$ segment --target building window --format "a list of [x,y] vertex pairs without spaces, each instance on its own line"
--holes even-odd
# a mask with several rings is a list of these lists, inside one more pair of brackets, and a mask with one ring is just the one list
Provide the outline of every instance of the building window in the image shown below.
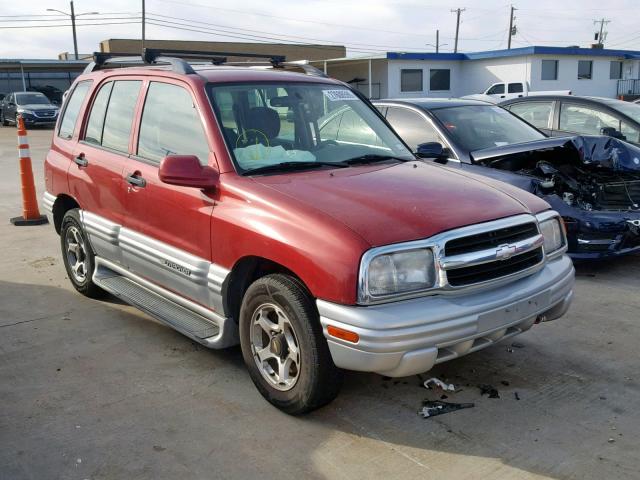
[[542,60],[542,65],[541,80],[558,80],[558,60]]
[[422,69],[401,69],[401,92],[419,92],[423,90],[423,73]]
[[578,79],[592,79],[592,70],[593,62],[589,60],[578,60]]
[[619,61],[611,61],[610,64],[610,79],[615,79],[617,80],[622,78],[622,74],[623,62]]
[[450,91],[450,69],[430,69],[430,91]]

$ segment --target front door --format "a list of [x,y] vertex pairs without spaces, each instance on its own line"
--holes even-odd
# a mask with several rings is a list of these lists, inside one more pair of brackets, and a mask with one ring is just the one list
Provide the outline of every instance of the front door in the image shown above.
[[188,87],[180,84],[153,81],[148,84],[134,153],[127,161],[123,175],[127,214],[120,236],[120,241],[125,262],[131,271],[161,286],[203,305],[219,310],[222,305],[212,300],[208,289],[211,253],[211,218],[214,202],[210,195],[199,189],[169,185],[161,182],[158,173],[160,163],[165,156],[172,154],[196,155],[203,165],[216,162],[210,156],[210,150],[197,106]]

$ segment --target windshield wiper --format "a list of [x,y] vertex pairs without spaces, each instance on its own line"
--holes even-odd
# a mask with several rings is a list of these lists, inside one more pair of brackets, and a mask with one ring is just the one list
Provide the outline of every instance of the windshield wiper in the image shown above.
[[307,161],[287,161],[276,164],[259,167],[244,172],[243,175],[251,175],[283,171],[291,171],[328,166],[336,168],[345,168],[349,166],[344,163],[337,162]]
[[367,154],[359,156],[343,161],[343,163],[348,165],[361,164],[367,164],[374,163],[382,161],[391,160],[396,160],[402,162],[406,162],[411,160],[390,155],[372,154]]

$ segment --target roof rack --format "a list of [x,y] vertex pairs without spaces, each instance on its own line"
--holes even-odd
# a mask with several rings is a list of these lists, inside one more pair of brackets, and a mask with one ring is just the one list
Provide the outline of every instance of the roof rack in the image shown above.
[[[282,55],[224,52],[208,52],[187,50],[159,49],[145,48],[142,55],[127,53],[94,52],[92,62],[85,68],[84,73],[89,73],[103,68],[107,65],[118,65],[123,66],[168,64],[174,72],[185,74],[193,74],[197,73],[186,59],[195,60],[203,60],[214,65],[229,65],[253,67],[282,68],[298,68],[308,75],[327,77],[322,71],[304,61],[285,62],[286,57]],[[228,62],[228,57],[255,59],[263,59],[262,61]]]

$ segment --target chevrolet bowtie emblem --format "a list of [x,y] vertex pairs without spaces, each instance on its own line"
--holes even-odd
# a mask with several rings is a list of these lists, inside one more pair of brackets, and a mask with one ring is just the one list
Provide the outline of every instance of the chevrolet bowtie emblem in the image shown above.
[[496,250],[496,258],[499,260],[506,260],[512,257],[516,253],[517,249],[516,245],[504,244],[499,246]]

